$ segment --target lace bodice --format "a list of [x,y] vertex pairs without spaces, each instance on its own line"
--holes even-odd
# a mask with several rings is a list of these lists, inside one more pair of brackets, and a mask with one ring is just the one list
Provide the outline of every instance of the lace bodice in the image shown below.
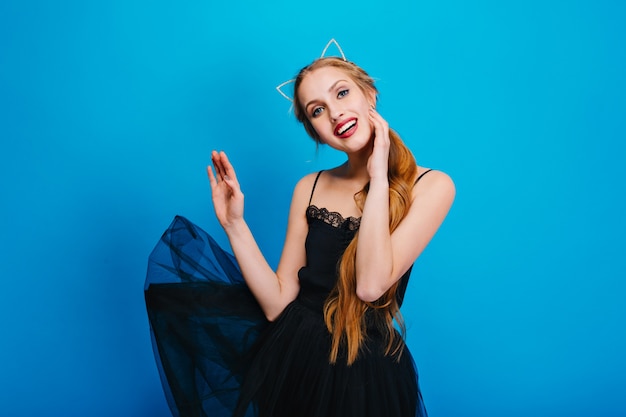
[[345,223],[348,230],[354,231],[358,229],[360,225],[361,218],[354,217],[352,216],[345,218],[338,212],[330,211],[325,208],[321,208],[321,209],[314,205],[310,205],[307,209],[307,217],[308,217],[320,220],[332,226],[337,228],[341,228]]

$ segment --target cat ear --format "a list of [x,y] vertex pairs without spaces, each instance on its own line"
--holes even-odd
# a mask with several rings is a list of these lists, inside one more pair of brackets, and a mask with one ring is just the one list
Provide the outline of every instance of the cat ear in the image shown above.
[[[332,44],[334,44],[338,50],[343,60],[347,61],[343,52],[343,51],[337,41],[333,37],[326,45],[322,52],[320,58],[323,58]],[[277,91],[285,98],[293,104],[293,98],[283,91],[283,88],[295,82],[295,78],[282,83],[276,87]]]
[[283,91],[282,92],[282,88],[290,84],[293,84],[295,81],[295,79],[291,79],[282,83],[276,87],[277,91],[285,98],[291,102],[293,103],[293,98],[291,97]]
[[321,56],[321,57],[325,57],[325,55],[329,47],[333,44],[336,46],[340,53],[343,60],[346,61],[347,61],[342,49],[338,43],[333,37],[327,44],[323,50]]

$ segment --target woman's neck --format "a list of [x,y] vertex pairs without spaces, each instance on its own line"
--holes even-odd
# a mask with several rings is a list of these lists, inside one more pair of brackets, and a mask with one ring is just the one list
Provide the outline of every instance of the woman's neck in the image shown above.
[[367,164],[373,150],[373,146],[370,145],[357,152],[347,154],[348,159],[341,167],[340,175],[349,180],[368,182],[369,180],[369,174],[367,170]]

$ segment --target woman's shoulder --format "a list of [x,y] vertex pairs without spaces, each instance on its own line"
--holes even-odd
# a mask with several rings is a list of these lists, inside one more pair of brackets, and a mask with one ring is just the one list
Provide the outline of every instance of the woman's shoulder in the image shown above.
[[445,172],[436,168],[426,167],[418,165],[416,175],[416,184],[422,180],[422,177],[426,178],[427,176],[430,180],[434,181],[449,182],[453,182],[451,177]]
[[445,172],[441,170],[433,168],[418,166],[417,171],[414,190],[414,194],[419,193],[432,192],[449,196],[453,198],[456,192],[454,183],[451,177]]
[[310,196],[316,184],[318,178],[322,171],[315,171],[317,172],[312,172],[305,175],[298,180],[294,188],[293,197],[299,201],[309,201]]
[[300,178],[296,184],[296,189],[299,188],[306,188],[310,189],[317,180],[320,175],[324,170],[319,170],[321,171],[317,171],[309,173]]

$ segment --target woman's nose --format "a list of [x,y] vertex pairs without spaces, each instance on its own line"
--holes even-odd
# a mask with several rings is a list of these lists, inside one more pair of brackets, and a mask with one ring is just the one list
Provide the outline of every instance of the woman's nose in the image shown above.
[[335,107],[329,108],[329,113],[332,120],[334,122],[340,119],[342,116],[344,114],[342,109],[338,106],[333,106]]

